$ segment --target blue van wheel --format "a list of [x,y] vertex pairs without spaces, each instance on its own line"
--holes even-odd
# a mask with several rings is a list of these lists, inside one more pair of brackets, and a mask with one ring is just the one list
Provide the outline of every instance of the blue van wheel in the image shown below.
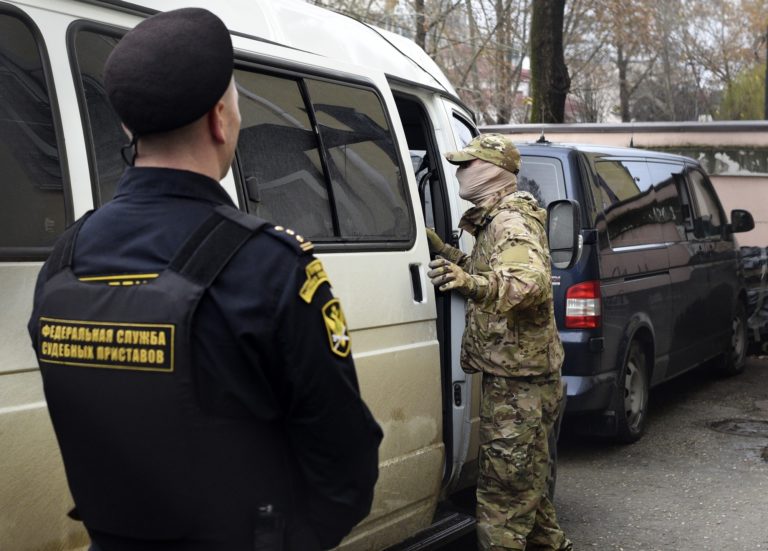
[[637,441],[643,434],[646,424],[649,390],[647,364],[645,352],[641,344],[637,341],[633,341],[630,345],[629,351],[620,375],[617,390],[618,394],[616,402],[618,406],[616,411],[617,421],[617,428],[616,441],[623,443],[629,443]]

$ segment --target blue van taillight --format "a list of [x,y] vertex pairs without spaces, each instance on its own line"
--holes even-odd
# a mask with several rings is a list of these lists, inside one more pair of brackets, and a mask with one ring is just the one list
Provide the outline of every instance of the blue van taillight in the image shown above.
[[592,328],[600,327],[601,311],[600,285],[598,281],[588,281],[569,287],[566,294],[565,328],[575,329]]

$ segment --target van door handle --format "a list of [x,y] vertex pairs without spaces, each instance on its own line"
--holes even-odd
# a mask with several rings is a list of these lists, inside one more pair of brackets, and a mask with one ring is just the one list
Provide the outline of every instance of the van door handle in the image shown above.
[[411,263],[409,266],[414,301],[418,303],[424,303],[424,295],[422,287],[422,280],[421,275],[420,264],[416,263]]

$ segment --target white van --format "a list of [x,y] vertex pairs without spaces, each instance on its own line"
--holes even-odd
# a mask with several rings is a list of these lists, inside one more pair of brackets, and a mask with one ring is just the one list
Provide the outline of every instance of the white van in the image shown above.
[[341,549],[384,549],[410,538],[413,543],[435,521],[441,521],[434,539],[472,529],[472,518],[459,515],[436,516],[437,502],[455,490],[473,483],[477,470],[478,381],[458,369],[458,345],[464,322],[462,299],[436,295],[425,274],[429,256],[424,225],[434,226],[445,239],[457,244],[453,231],[466,205],[459,203],[453,169],[441,154],[462,147],[476,132],[472,117],[435,64],[413,42],[297,0],[230,0],[223,2],[84,0],[0,0],[0,353],[0,550],[83,549],[89,542],[81,525],[66,516],[72,506],[26,328],[36,275],[57,236],[76,218],[110,199],[123,166],[119,151],[125,140],[102,87],[102,68],[106,57],[125,31],[156,11],[198,4],[216,12],[232,31],[243,122],[236,162],[222,184],[242,209],[294,229],[313,240],[347,313],[362,394],[386,433],[380,451],[380,477],[371,514],[341,545]]

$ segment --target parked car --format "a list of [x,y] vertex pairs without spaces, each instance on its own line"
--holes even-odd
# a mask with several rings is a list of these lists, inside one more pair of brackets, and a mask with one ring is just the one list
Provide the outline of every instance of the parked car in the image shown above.
[[564,377],[568,390],[566,419],[578,430],[610,436],[627,443],[640,439],[646,425],[649,389],[712,359],[725,375],[743,371],[747,346],[746,293],[733,234],[754,228],[753,218],[747,210],[732,210],[729,222],[708,177],[697,161],[681,156],[634,149],[543,142],[519,145],[522,161],[518,187],[532,192],[543,205],[565,197],[579,202],[581,223],[579,258],[571,268],[562,269],[553,243],[553,277],[556,317],[565,350]]

